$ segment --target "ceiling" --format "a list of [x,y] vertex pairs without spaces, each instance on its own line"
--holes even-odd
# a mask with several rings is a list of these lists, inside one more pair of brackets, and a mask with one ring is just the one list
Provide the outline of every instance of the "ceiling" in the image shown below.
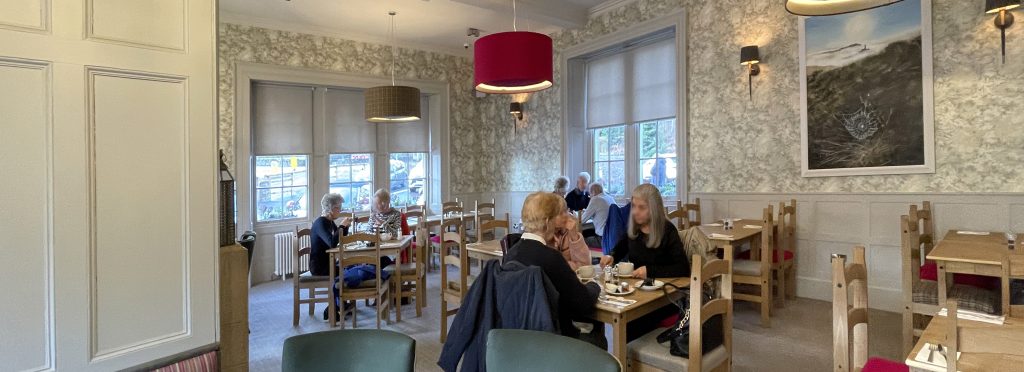
[[[481,29],[481,36],[491,33],[512,30],[512,0],[262,0],[219,0],[221,22],[245,24],[297,32],[305,32],[370,42],[383,43],[388,41],[388,11],[397,11],[395,43],[402,46],[468,56],[471,50],[464,48],[464,44],[472,45],[474,38],[465,35],[469,27]],[[518,29],[547,33],[551,33],[564,28],[582,27],[592,12],[629,0],[517,0]]]

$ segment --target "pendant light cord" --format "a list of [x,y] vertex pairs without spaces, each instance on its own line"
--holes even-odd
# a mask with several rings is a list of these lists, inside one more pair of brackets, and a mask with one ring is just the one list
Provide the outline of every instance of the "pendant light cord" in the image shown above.
[[517,28],[517,13],[516,2],[517,1],[513,0],[513,29],[514,31],[518,31]]
[[389,13],[391,19],[390,30],[391,48],[392,60],[390,72],[391,74],[392,86],[396,86],[395,79],[395,71],[396,49],[396,44],[394,35],[395,31],[395,22],[394,18],[396,14],[394,11]]

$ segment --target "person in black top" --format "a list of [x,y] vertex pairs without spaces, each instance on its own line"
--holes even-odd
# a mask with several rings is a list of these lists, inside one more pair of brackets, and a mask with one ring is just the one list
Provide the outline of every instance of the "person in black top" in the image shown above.
[[[602,257],[600,263],[602,267],[627,260],[635,265],[633,275],[636,279],[689,277],[691,271],[690,261],[675,227],[665,216],[662,197],[658,188],[650,184],[641,184],[633,190],[631,201],[632,205],[626,233],[613,248],[611,254]],[[632,340],[656,328],[661,320],[677,313],[678,309],[673,305],[669,305],[631,322],[627,326],[627,339]]]
[[586,172],[580,172],[577,178],[576,187],[565,195],[565,201],[569,210],[575,212],[585,209],[589,203],[590,197],[587,190],[590,182],[590,174]]
[[[329,193],[324,195],[321,201],[322,215],[315,220],[311,227],[311,247],[309,261],[310,274],[316,276],[328,276],[330,267],[329,256],[326,251],[337,246],[341,235],[348,235],[348,229],[351,223],[351,218],[342,219],[340,228],[333,222],[341,217],[343,198],[339,193]],[[336,288],[332,289],[336,303],[339,295]],[[322,317],[326,320],[328,316],[326,308]],[[338,305],[337,309],[342,308]]]
[[526,197],[522,211],[522,222],[525,231],[520,240],[510,249],[505,257],[505,261],[517,261],[528,266],[537,266],[541,268],[559,293],[558,317],[562,335],[578,337],[581,332],[572,325],[572,320],[581,320],[592,314],[600,289],[597,283],[582,284],[576,274],[558,251],[550,245],[554,243],[554,233],[560,227],[566,226],[571,217],[566,214],[564,200],[553,193],[537,192]]

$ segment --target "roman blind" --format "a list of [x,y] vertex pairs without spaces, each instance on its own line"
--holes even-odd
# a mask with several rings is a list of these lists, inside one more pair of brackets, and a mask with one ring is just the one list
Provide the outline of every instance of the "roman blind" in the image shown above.
[[676,116],[677,97],[676,84],[677,58],[675,39],[662,37],[616,53],[603,55],[588,60],[586,64],[586,128],[597,128],[628,123],[632,123]]
[[421,120],[413,122],[401,123],[377,124],[387,130],[387,148],[389,152],[430,152],[429,120],[430,116],[429,103],[429,99],[425,96],[421,98]]
[[360,90],[334,89],[326,89],[325,96],[325,128],[329,153],[372,153],[377,151],[377,128],[383,124],[371,123],[365,120],[364,111],[364,93]]
[[253,155],[309,154],[313,153],[313,104],[314,88],[307,86],[296,86],[256,83],[253,87]]

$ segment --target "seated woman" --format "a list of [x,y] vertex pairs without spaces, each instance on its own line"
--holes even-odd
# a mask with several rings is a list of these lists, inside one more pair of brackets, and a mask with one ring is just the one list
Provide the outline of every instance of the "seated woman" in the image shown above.
[[582,266],[588,266],[592,264],[589,249],[583,236],[577,229],[577,222],[576,218],[567,213],[563,213],[558,219],[557,228],[553,238],[553,246],[559,251],[570,267],[574,271]]
[[[329,193],[324,195],[321,201],[322,215],[315,220],[311,227],[311,250],[309,260],[310,274],[316,276],[328,276],[330,264],[327,251],[337,246],[339,242],[339,226],[335,224],[336,220],[341,217],[342,205],[344,201],[343,197],[336,193]],[[351,218],[345,218],[340,221],[341,226],[340,233],[347,236]],[[327,319],[327,309],[324,313],[324,319]],[[337,294],[335,290],[335,301],[337,301]]]
[[571,267],[558,251],[550,247],[554,242],[555,231],[565,227],[564,219],[566,208],[564,198],[553,193],[537,192],[526,197],[522,211],[522,217],[524,232],[520,240],[510,248],[504,260],[517,261],[528,266],[537,266],[542,269],[559,293],[558,316],[562,334],[571,337],[579,337],[579,330],[572,325],[572,319],[583,319],[592,313],[600,288],[596,283],[582,284]]
[[381,233],[390,233],[392,237],[397,237],[401,231],[402,213],[391,207],[390,194],[387,190],[382,188],[377,190],[374,195],[373,213],[370,218],[370,224],[375,230]]
[[[690,261],[674,226],[665,216],[662,197],[658,188],[650,184],[641,184],[634,189],[631,196],[632,206],[626,232],[614,247],[610,255],[603,256],[600,263],[602,267],[626,260],[634,265],[633,276],[641,279],[686,277],[690,276]],[[627,325],[627,339],[631,340],[641,336],[656,328],[661,320],[676,314],[679,310],[673,305],[669,305],[631,322]]]

